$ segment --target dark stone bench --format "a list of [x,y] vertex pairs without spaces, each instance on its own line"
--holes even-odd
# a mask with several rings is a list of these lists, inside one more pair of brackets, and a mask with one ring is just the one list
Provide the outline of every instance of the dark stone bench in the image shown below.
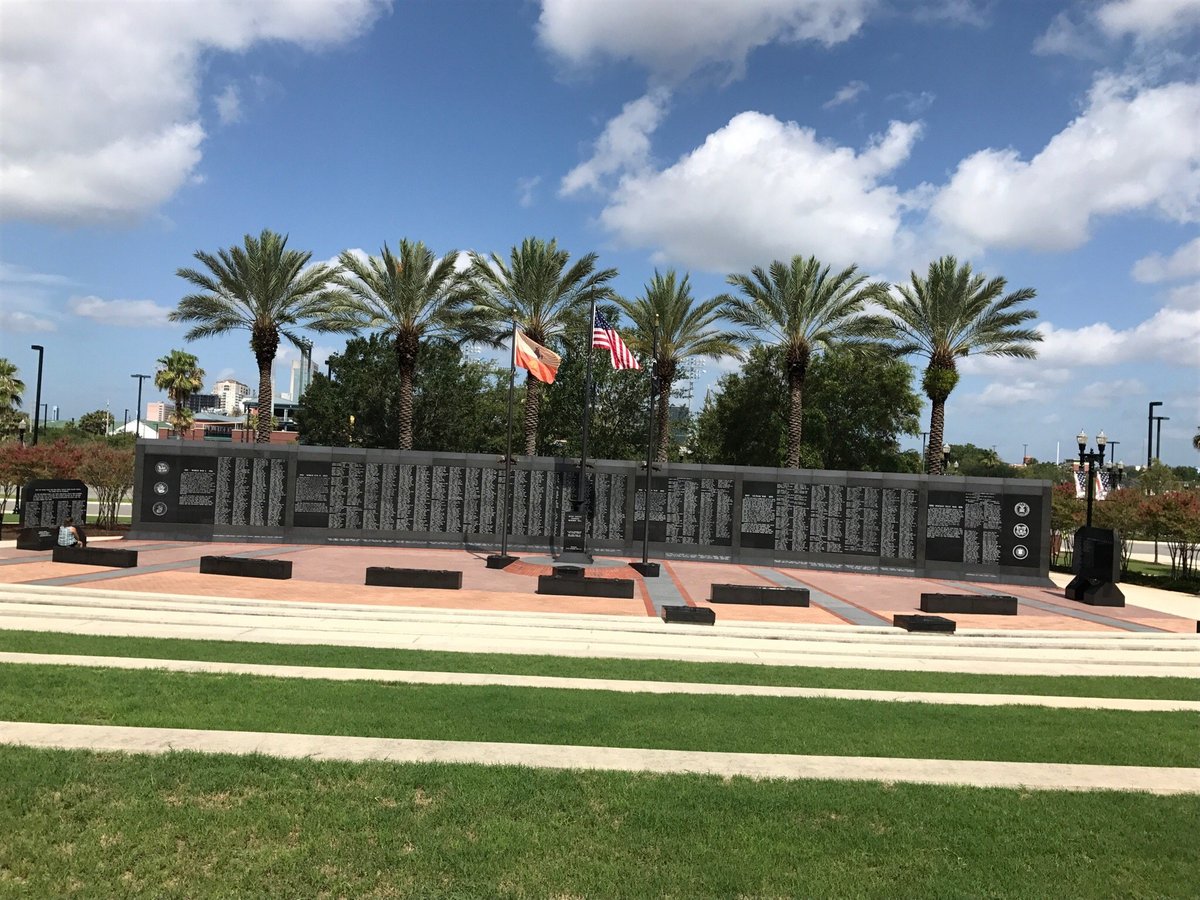
[[565,578],[575,578],[580,579],[586,577],[585,567],[572,565],[556,565],[554,568],[554,576]]
[[667,605],[662,607],[662,620],[667,623],[671,622],[705,625],[714,625],[716,617],[713,609],[705,607],[694,607],[683,605]]
[[292,578],[292,561],[275,559],[227,556],[201,556],[199,573],[206,574],[285,580]]
[[954,633],[956,629],[956,623],[952,620],[938,616],[914,614],[910,615],[894,615],[893,626],[912,632]]
[[806,607],[810,606],[810,591],[806,588],[758,585],[712,584],[710,602],[719,603]]
[[365,585],[453,590],[462,589],[462,572],[455,570],[434,570],[409,568],[367,567]]
[[15,547],[19,549],[40,551],[51,550],[56,546],[57,534],[57,528],[31,527],[19,529]]
[[634,583],[632,579],[569,577],[554,575],[539,575],[536,594],[598,597],[626,599],[634,599]]
[[138,564],[138,550],[98,547],[76,546],[67,547],[57,546],[53,549],[52,561],[58,562],[121,568],[135,568]]
[[924,613],[947,613],[997,615],[1018,615],[1018,599],[1012,596],[1000,595],[929,593],[921,593],[919,609]]

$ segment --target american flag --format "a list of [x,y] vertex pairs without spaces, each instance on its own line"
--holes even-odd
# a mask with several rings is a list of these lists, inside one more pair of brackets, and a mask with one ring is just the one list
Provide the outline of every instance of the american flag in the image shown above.
[[593,348],[604,348],[610,351],[612,363],[614,370],[631,369],[641,369],[640,364],[615,330],[608,322],[599,310],[596,310],[593,328]]

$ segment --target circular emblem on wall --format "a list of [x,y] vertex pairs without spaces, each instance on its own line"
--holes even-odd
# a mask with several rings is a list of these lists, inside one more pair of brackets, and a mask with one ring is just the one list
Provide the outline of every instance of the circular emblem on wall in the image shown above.
[[1029,553],[1028,549],[1023,545],[1016,545],[1013,549],[1013,556],[1020,561],[1026,559]]
[[161,475],[169,472],[170,468],[169,464],[165,461],[160,461],[155,464],[155,472]]
[[1026,517],[1030,512],[1030,507],[1028,503],[1022,502],[1018,502],[1014,507],[1015,514],[1020,517]]
[[168,491],[168,485],[164,482],[158,482],[154,484],[154,492],[160,495],[166,494]]
[[1028,536],[1030,532],[1029,527],[1023,523],[1017,523],[1013,529],[1013,534],[1019,538],[1024,538]]
[[167,511],[167,505],[162,502],[156,502],[152,507],[153,514],[160,517],[165,515]]

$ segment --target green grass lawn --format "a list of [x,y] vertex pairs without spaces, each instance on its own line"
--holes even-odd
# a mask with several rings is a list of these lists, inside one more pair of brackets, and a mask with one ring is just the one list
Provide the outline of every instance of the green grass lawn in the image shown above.
[[996,760],[1162,766],[1200,765],[1200,714],[1051,709],[1025,706],[979,707],[823,699],[637,694],[583,690],[424,685],[289,679],[253,676],[10,664],[0,666],[0,720],[438,739],[800,754]]
[[1195,897],[1200,798],[1125,793],[1071,793],[810,781],[795,782],[451,765],[358,764],[179,754],[156,757],[0,747],[0,771],[21,776],[0,779],[0,894],[13,896],[243,897],[602,898],[817,897]]
[[628,660],[497,654],[487,654],[310,645],[286,645],[244,642],[75,635],[62,633],[0,630],[0,651],[218,661],[267,664],[562,676],[642,680],[880,690],[1031,694],[1058,696],[1200,700],[1200,679],[1155,677],[978,675],[950,673],[836,669],[728,663],[699,663],[658,660]]

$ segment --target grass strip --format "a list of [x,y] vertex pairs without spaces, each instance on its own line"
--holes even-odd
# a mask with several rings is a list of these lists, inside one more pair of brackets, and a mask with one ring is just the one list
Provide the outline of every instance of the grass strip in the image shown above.
[[704,776],[549,771],[462,765],[317,762],[187,754],[144,756],[0,747],[0,769],[20,776],[0,779],[0,893],[171,898],[292,897],[830,897],[1177,897],[1194,896],[1196,849],[1186,838],[1200,829],[1200,798],[1107,792],[1071,793],[836,782],[755,781]]
[[979,707],[801,698],[634,694],[601,691],[320,681],[206,673],[184,673],[15,664],[0,666],[0,719],[7,720],[470,741],[487,741],[743,752],[1195,767],[1200,761],[1196,737],[1200,714],[1050,709],[1035,707]]
[[0,630],[0,651],[69,654],[290,665],[527,675],[848,689],[1019,694],[1120,698],[1200,700],[1200,679],[1161,677],[989,675],[779,666],[732,663],[702,663],[661,660],[632,660],[525,655],[491,654],[314,645],[291,645],[204,640],[79,635],[51,632]]

